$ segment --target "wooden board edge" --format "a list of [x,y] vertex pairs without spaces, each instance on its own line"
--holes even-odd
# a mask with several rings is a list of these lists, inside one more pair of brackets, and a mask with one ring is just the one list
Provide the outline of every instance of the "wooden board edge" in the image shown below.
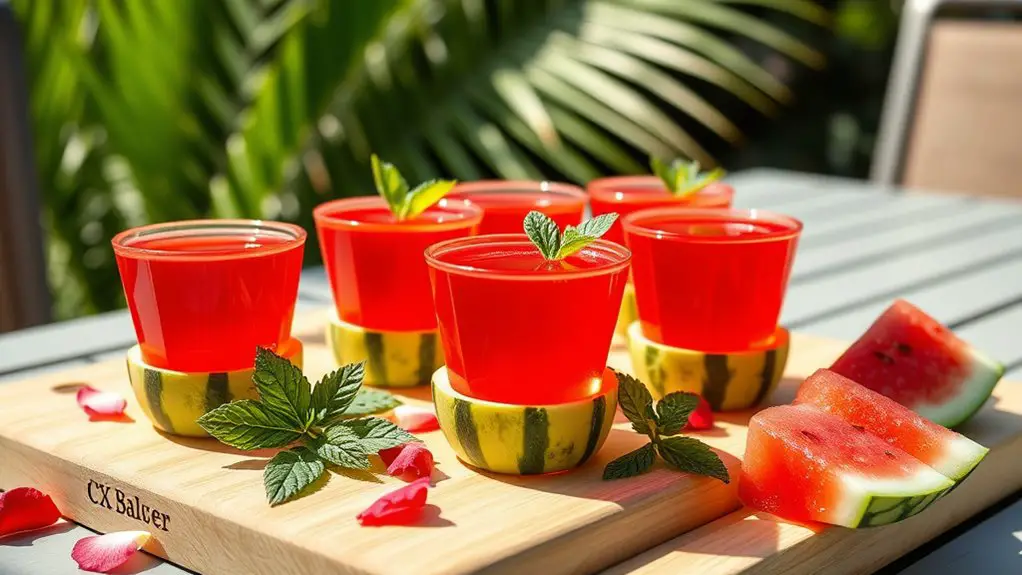
[[[346,565],[338,564],[310,550],[288,544],[269,535],[222,518],[215,518],[207,511],[175,501],[129,483],[0,436],[0,449],[6,456],[0,470],[0,484],[33,486],[51,495],[64,517],[101,533],[129,530],[150,531],[154,536],[144,548],[146,552],[198,572],[246,575],[257,572],[290,573],[300,564],[303,571],[312,573],[343,572],[349,575],[371,575]],[[190,544],[195,538],[175,533],[175,525],[203,524],[212,525],[219,521],[228,524],[208,546]],[[234,553],[233,549],[252,549],[263,549],[261,554]],[[155,509],[163,517],[158,521],[151,519]],[[151,518],[148,522],[141,518],[146,515]]]

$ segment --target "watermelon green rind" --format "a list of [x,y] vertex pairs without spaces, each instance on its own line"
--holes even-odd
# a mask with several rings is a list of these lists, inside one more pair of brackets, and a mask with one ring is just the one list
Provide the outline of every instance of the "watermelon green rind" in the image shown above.
[[953,440],[946,446],[947,451],[942,461],[932,462],[931,466],[957,483],[962,481],[975,469],[988,453],[989,449],[965,437],[962,436]]
[[339,365],[361,361],[366,361],[363,384],[372,387],[409,387],[428,384],[432,373],[444,363],[443,352],[437,330],[396,332],[373,331],[343,321],[333,312],[326,330],[326,341]]
[[953,481],[930,468],[922,468],[914,477],[895,479],[883,479],[869,478],[848,474],[843,478],[848,502],[856,505],[849,505],[849,509],[835,512],[835,523],[849,527],[874,527],[899,522],[922,511],[954,486]]
[[439,424],[445,437],[459,459],[475,467],[496,473],[526,475],[560,472],[580,466],[590,460],[602,446],[610,433],[617,409],[617,380],[611,370],[605,370],[602,389],[594,395],[577,401],[548,405],[517,405],[493,402],[470,397],[456,391],[453,387],[446,367],[441,367],[432,376],[432,392]]
[[[168,434],[190,437],[208,437],[208,433],[197,423],[198,419],[207,412],[233,400],[260,398],[251,377],[255,368],[224,372],[184,372],[151,366],[144,361],[139,344],[128,350],[126,361],[129,380],[141,410],[157,429]],[[290,339],[276,351],[297,366],[302,367],[304,349],[300,339]]]
[[970,367],[970,376],[961,385],[961,392],[955,400],[938,405],[918,403],[911,407],[922,416],[948,428],[954,428],[964,423],[980,410],[991,395],[995,386],[1005,373],[1005,366],[974,348],[969,347],[968,352],[972,360]]

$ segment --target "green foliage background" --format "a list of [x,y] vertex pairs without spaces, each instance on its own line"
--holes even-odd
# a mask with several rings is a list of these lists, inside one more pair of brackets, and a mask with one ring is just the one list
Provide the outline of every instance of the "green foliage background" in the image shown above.
[[[646,156],[688,156],[712,165],[716,156],[743,164],[729,149],[745,142],[746,128],[762,135],[769,118],[792,114],[792,84],[821,73],[832,28],[829,6],[808,0],[12,0],[25,38],[35,152],[48,236],[48,260],[58,319],[120,307],[123,297],[109,239],[121,229],[150,222],[203,217],[251,217],[295,221],[311,230],[311,207],[329,198],[370,193],[369,151],[397,164],[411,182],[441,175],[466,180],[485,178],[544,178],[583,182],[603,174],[643,172]],[[797,72],[780,79],[770,65],[773,57]],[[309,245],[307,263],[318,260],[318,248]]]

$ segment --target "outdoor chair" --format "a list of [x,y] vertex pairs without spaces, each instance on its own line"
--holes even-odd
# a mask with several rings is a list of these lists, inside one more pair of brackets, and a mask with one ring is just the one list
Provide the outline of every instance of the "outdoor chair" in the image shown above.
[[1022,187],[1017,174],[1022,161],[1022,22],[1004,16],[1022,15],[1022,0],[909,0],[904,7],[897,49],[887,93],[871,177],[875,182],[929,190],[960,192],[990,196],[1008,196],[1022,199]]

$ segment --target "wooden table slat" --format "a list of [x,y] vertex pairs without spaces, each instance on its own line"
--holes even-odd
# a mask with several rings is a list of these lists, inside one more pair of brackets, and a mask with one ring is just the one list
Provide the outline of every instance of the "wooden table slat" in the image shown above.
[[849,236],[847,241],[817,248],[811,243],[800,250],[794,264],[791,281],[795,283],[817,276],[855,266],[865,265],[900,255],[928,249],[940,244],[954,243],[963,238],[973,237],[1006,227],[1019,218],[1021,214],[1005,213],[1001,207],[982,205],[977,208],[960,212],[950,212],[921,222],[910,222],[901,227],[860,237]]
[[956,331],[960,336],[974,345],[990,354],[1010,367],[1017,369],[1022,363],[1022,344],[1020,344],[1020,335],[1022,335],[1022,302],[998,314],[983,318],[967,325]]
[[[1001,263],[972,274],[902,292],[899,296],[912,302],[945,324],[955,324],[965,319],[1022,296],[1022,258]],[[850,311],[807,325],[806,330],[824,336],[849,339],[862,332],[889,304],[894,297],[864,305]]]
[[816,320],[843,310],[857,308],[874,299],[887,299],[934,282],[943,282],[972,273],[978,273],[999,263],[1022,257],[1022,233],[1010,228],[996,231],[990,234],[899,256],[875,264],[838,272],[789,287],[781,322],[796,328],[807,328]]

